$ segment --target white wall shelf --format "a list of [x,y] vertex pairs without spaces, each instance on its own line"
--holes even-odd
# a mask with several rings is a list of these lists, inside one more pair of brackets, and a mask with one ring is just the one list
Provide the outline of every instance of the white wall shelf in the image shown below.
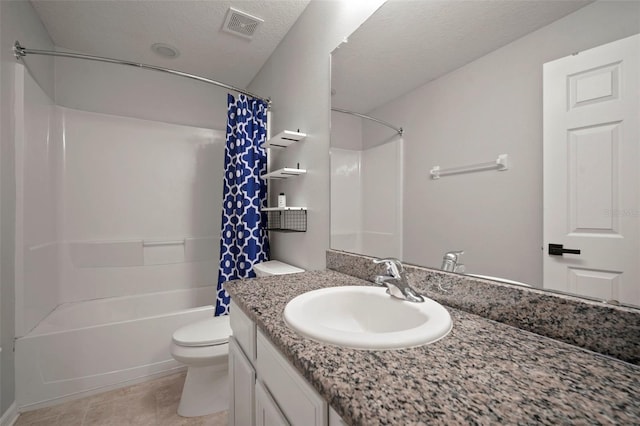
[[308,172],[304,169],[288,168],[282,168],[260,176],[265,179],[286,179],[297,176],[305,174]]
[[289,146],[294,143],[298,142],[306,138],[307,135],[304,133],[285,130],[284,131],[274,136],[267,140],[265,144],[265,148],[269,148],[273,147],[278,148],[285,148]]
[[[261,210],[266,213],[267,221],[264,228],[270,231],[289,232],[306,232],[307,224],[307,211],[306,207],[269,207]],[[285,148],[306,138],[307,134],[299,132],[285,130],[266,140],[265,147],[280,148]],[[300,169],[298,163],[297,168],[284,168],[269,172],[260,177],[264,179],[277,180],[283,180],[303,175],[308,172],[304,169]]]

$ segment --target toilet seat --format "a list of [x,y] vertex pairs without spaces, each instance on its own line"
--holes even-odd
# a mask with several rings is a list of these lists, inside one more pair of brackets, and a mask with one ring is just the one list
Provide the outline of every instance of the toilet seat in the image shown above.
[[222,365],[226,369],[229,348],[228,343],[212,346],[207,346],[189,347],[178,345],[172,342],[170,346],[170,352],[173,358],[177,361],[188,366],[207,366]]
[[175,331],[172,338],[173,344],[184,347],[197,347],[222,345],[228,343],[229,337],[232,333],[229,321],[229,315],[214,317],[187,325]]

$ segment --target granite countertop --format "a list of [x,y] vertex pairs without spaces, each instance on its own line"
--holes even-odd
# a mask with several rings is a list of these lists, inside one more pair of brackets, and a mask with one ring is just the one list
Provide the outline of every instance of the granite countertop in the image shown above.
[[285,325],[282,316],[286,303],[297,295],[319,288],[342,285],[372,285],[366,281],[334,271],[329,270],[229,282],[225,286],[235,302],[328,402],[346,423],[356,425],[401,424],[640,424],[640,367],[459,310],[447,307],[453,320],[453,329],[447,337],[429,345],[409,349],[378,351],[349,349],[321,343],[302,337]]

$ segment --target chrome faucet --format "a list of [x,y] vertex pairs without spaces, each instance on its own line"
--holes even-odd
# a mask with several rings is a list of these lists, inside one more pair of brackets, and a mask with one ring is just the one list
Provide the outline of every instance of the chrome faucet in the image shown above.
[[374,259],[372,263],[377,264],[383,263],[386,267],[386,271],[387,275],[380,275],[376,276],[374,282],[379,285],[385,285],[387,288],[390,295],[397,298],[407,300],[413,302],[424,302],[424,298],[413,289],[408,283],[403,265],[398,259],[390,258],[385,258],[383,259]]
[[463,264],[459,264],[459,258],[465,251],[448,251],[443,257],[441,269],[444,271],[453,272],[457,272],[461,273],[465,271],[465,267]]

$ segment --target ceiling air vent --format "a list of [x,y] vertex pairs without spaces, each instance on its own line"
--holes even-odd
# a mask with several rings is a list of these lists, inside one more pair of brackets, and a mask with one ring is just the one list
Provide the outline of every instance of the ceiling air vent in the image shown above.
[[228,11],[223,27],[224,31],[250,40],[253,36],[256,30],[264,21],[263,19],[253,16],[238,10],[231,7]]

